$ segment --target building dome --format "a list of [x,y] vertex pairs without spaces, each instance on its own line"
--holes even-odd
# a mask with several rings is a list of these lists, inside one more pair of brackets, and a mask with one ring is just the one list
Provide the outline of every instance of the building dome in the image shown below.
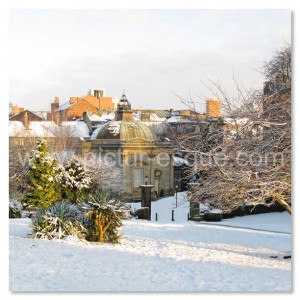
[[99,130],[96,136],[96,139],[102,139],[121,140],[128,141],[134,139],[141,139],[151,141],[159,140],[158,139],[155,133],[146,125],[139,121],[134,120],[132,116],[131,105],[124,94],[123,94],[118,104],[116,115],[115,119],[103,125]]
[[146,125],[138,121],[130,120],[132,121],[126,121],[122,120],[116,121],[115,120],[107,123],[102,126],[97,135],[96,139],[103,139],[122,140],[127,141],[138,138],[150,141],[154,141],[158,139],[155,133]]

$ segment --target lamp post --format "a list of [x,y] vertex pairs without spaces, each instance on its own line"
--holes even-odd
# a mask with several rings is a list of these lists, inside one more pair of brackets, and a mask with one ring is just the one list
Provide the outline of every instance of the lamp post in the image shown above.
[[176,202],[176,208],[177,206],[177,195],[178,189],[178,185],[175,186]]
[[145,185],[148,185],[148,176],[146,174],[145,179]]

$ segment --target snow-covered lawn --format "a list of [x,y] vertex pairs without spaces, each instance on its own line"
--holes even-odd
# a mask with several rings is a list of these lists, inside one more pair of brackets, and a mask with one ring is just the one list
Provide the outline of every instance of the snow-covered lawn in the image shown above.
[[[10,291],[16,291],[291,291],[291,260],[281,258],[291,250],[291,221],[288,213],[271,213],[230,219],[211,224],[187,222],[188,204],[182,204],[174,208],[175,198],[169,197],[152,203],[152,220],[155,220],[155,213],[158,212],[158,221],[126,220],[122,229],[124,237],[120,245],[104,245],[80,242],[73,239],[49,241],[28,238],[30,219],[10,219]],[[183,203],[184,193],[179,193],[177,203]],[[171,209],[174,209],[175,221],[171,221]],[[138,208],[140,203],[134,203],[133,207]],[[254,228],[260,229],[269,231],[258,231]],[[272,233],[272,230],[284,233]],[[269,256],[278,256],[277,260]]]

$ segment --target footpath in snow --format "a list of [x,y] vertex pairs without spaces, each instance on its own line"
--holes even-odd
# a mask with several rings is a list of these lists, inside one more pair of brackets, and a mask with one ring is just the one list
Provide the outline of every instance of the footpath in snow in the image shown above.
[[[279,232],[286,233],[291,233],[291,216],[286,212],[278,212],[274,213],[269,213],[245,216],[243,217],[237,217],[228,219],[224,219],[220,222],[200,222],[199,225],[203,225],[207,224],[215,226],[220,226],[224,225],[228,226],[245,228]],[[177,208],[176,205],[176,197],[169,197],[156,201],[152,202],[151,209],[151,218],[152,222],[155,221],[156,213],[158,214],[158,219],[157,223],[167,223],[172,221],[172,210],[174,210],[174,215],[175,223],[194,223],[190,221],[188,222],[187,218],[189,211],[189,204],[186,200],[186,192],[178,193],[177,200]],[[136,203],[131,203],[132,212],[141,207],[141,202]]]
[[[291,250],[291,228],[290,216],[285,213],[272,213],[229,219],[213,225],[187,221],[188,204],[184,202],[185,193],[179,193],[178,198],[179,207],[175,208],[175,197],[168,197],[152,203],[152,220],[155,220],[155,213],[158,212],[158,222],[132,219],[124,221],[122,232],[124,236],[121,245],[97,244],[77,241],[73,239],[48,241],[28,238],[30,219],[10,219],[10,291],[200,291],[204,292],[245,291],[291,291],[291,260],[280,258]],[[174,208],[175,222],[171,222],[171,212]],[[132,209],[138,208],[141,204],[133,203]],[[219,226],[223,223],[232,227]],[[269,231],[257,231],[252,229],[261,229]],[[270,231],[281,231],[285,233],[275,233]],[[274,260],[273,256],[280,257]],[[247,229],[237,227],[249,227]]]

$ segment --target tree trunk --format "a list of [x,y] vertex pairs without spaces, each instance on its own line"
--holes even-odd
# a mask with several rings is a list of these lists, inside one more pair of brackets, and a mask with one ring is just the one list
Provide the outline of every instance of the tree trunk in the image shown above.
[[284,200],[279,197],[275,197],[275,201],[279,204],[291,215],[292,213],[291,206]]

